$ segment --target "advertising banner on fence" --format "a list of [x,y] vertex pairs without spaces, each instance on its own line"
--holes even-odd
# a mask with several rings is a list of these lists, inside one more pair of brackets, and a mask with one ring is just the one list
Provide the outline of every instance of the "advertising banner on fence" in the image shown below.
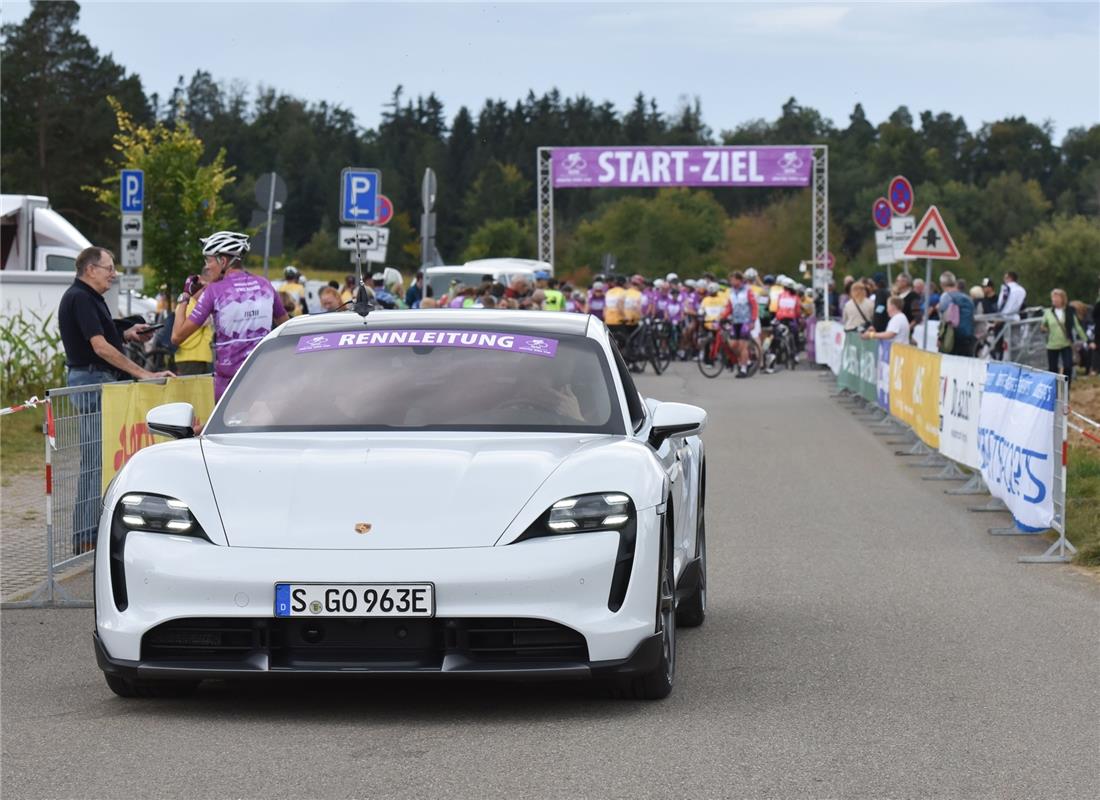
[[845,336],[842,352],[841,366],[837,381],[838,387],[847,389],[852,392],[858,394],[871,403],[877,403],[877,371],[878,343],[874,340],[863,340],[858,333],[848,332]]
[[154,438],[146,427],[146,413],[158,405],[174,402],[186,402],[192,405],[200,423],[205,423],[214,408],[212,376],[197,376],[168,379],[165,384],[151,383],[126,383],[104,384],[102,390],[102,488],[104,492],[112,478],[137,451],[158,441],[165,441],[164,437]]
[[888,340],[878,341],[878,368],[876,384],[876,398],[878,406],[889,413],[890,407],[889,399],[890,379],[890,353],[892,342]]
[[1055,469],[1061,470],[1061,441],[1055,453],[1054,431],[1058,376],[1018,365],[989,362],[980,409],[977,439],[981,474],[992,495],[1001,499],[1012,513],[1018,528],[1027,531],[1047,530],[1054,521],[1053,486]]
[[940,393],[939,398],[941,423],[939,452],[956,462],[975,469],[981,469],[981,460],[978,449],[979,412],[986,377],[986,362],[975,358],[941,355],[940,360]]
[[840,324],[833,321],[822,321],[817,323],[815,330],[815,363],[827,365],[834,374],[839,374],[841,363],[842,348],[845,334]]
[[749,147],[731,146],[709,147],[612,147],[553,148],[552,157],[553,188],[713,186],[805,187],[810,185],[813,160],[812,147]]
[[890,386],[889,399],[891,415],[908,424],[923,442],[930,447],[939,449],[939,354],[926,352],[914,347],[895,343],[891,346],[890,359]]

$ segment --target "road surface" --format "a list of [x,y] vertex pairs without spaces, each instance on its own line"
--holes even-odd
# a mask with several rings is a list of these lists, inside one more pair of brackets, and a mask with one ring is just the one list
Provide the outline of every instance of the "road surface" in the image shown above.
[[808,370],[735,382],[729,375],[707,381],[690,363],[639,382],[646,395],[702,404],[708,409],[710,608],[705,626],[680,634],[677,685],[670,700],[652,703],[611,700],[580,686],[519,686],[464,683],[208,684],[187,701],[123,701],[108,691],[92,659],[90,610],[6,611],[2,621],[3,792],[6,797],[280,798],[285,797],[692,798],[1087,798],[1100,796],[1100,581],[1071,567],[1019,565],[1017,555],[1044,549],[1039,541],[988,536],[984,528],[1008,518],[967,513],[965,498],[946,497],[943,483],[925,482],[828,392],[830,386]]

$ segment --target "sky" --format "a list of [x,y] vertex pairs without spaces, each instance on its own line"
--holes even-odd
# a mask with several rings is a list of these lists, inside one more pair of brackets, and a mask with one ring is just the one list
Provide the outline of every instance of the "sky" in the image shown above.
[[[146,92],[168,96],[178,78],[204,68],[220,81],[268,86],[310,101],[324,100],[352,110],[362,126],[375,128],[396,84],[403,85],[406,98],[436,92],[450,119],[462,104],[475,111],[489,98],[512,101],[556,87],[566,96],[582,94],[625,111],[640,90],[668,113],[697,96],[706,122],[716,134],[756,118],[775,119],[789,96],[817,109],[842,128],[857,101],[876,124],[904,103],[912,113],[946,111],[963,116],[972,130],[988,121],[1021,114],[1034,122],[1051,121],[1058,140],[1069,128],[1100,123],[1100,2],[1066,3],[847,2],[843,3],[452,3],[84,2],[79,27],[92,43],[142,79]],[[30,11],[29,3],[4,2],[3,22],[20,22]]]

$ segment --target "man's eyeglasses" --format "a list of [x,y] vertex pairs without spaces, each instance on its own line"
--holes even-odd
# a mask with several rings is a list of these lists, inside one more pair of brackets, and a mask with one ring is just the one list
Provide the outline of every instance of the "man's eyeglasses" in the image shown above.
[[116,272],[115,264],[111,263],[106,265],[100,264],[94,264],[90,265],[90,266],[106,270],[109,272]]

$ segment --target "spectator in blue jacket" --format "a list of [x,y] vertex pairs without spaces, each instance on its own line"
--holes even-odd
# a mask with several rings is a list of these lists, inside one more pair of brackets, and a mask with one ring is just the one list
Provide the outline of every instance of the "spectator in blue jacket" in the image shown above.
[[974,335],[974,319],[975,307],[972,299],[958,288],[958,281],[952,272],[943,272],[940,277],[941,292],[938,307],[941,328],[949,325],[954,328],[954,339],[952,347],[945,352],[955,355],[970,356],[974,355],[976,341]]

